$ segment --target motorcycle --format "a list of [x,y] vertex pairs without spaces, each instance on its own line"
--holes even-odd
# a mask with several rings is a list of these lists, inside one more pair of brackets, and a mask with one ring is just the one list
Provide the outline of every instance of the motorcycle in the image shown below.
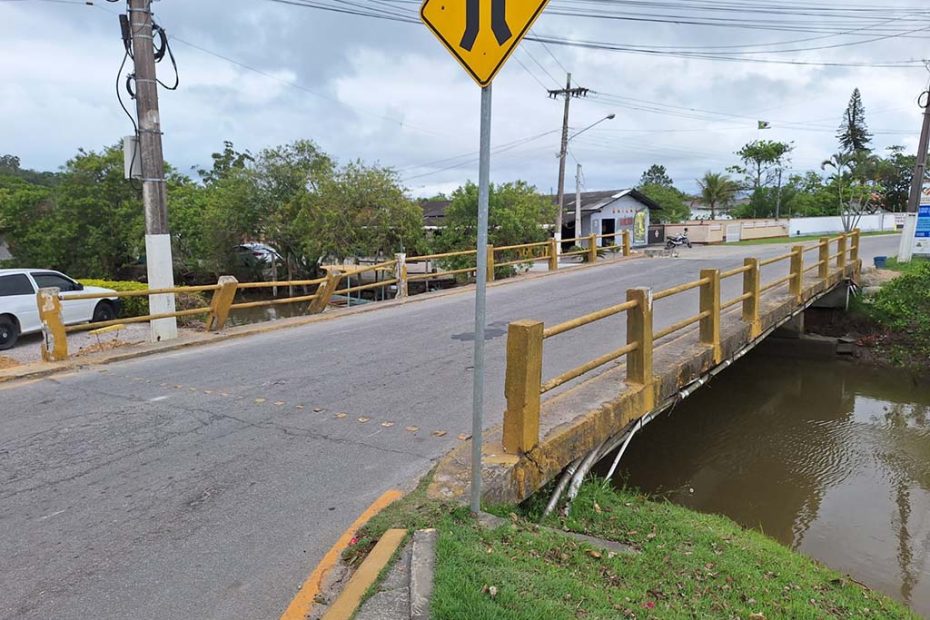
[[666,243],[666,249],[670,250],[676,247],[683,246],[692,247],[692,244],[685,233],[679,235],[667,238]]

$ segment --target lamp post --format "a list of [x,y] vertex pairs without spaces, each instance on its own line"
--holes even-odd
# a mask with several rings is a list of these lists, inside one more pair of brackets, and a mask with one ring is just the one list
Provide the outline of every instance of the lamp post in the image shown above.
[[[564,176],[568,143],[575,138],[599,124],[607,120],[613,120],[616,116],[613,112],[582,129],[566,139],[564,142],[559,156],[560,160],[560,171],[559,178],[560,182],[558,192],[558,210],[555,227],[554,236],[556,240],[556,249],[557,253],[561,254],[561,247],[563,220],[564,202]],[[580,200],[576,194],[575,214],[576,238],[580,235],[580,229],[581,213]]]

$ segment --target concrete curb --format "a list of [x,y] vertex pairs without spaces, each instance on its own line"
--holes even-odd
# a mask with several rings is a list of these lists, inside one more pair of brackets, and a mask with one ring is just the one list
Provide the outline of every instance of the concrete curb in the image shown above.
[[433,529],[417,530],[413,538],[412,552],[410,564],[410,582],[409,587],[410,599],[410,612],[409,616],[411,620],[430,620],[430,603],[433,589],[436,553],[437,531]]
[[[44,362],[19,366],[0,372],[0,384],[23,380],[41,379],[56,374],[141,358],[160,353],[172,352],[197,346],[223,342],[231,339],[277,331],[398,306],[474,292],[475,285],[464,286],[411,296],[398,300],[392,300],[320,314],[279,320],[258,324],[231,328],[216,334],[208,333],[203,336],[181,342],[151,343],[134,350],[77,358],[65,362],[53,363]],[[517,277],[488,283],[490,288],[572,273],[579,271],[645,258],[641,253],[627,257],[618,257],[591,264],[580,264],[569,269],[524,274]]]

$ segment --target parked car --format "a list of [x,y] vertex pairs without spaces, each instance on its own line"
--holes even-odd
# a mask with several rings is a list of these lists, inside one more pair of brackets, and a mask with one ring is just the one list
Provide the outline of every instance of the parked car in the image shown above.
[[252,274],[267,279],[273,276],[276,262],[279,267],[283,265],[283,257],[272,247],[263,243],[253,242],[247,242],[234,247],[233,252],[237,265],[247,270]]
[[20,270],[0,269],[0,350],[5,350],[14,346],[20,335],[41,332],[42,325],[38,314],[37,293],[40,288],[59,287],[62,297],[62,313],[64,323],[69,325],[90,322],[101,322],[115,319],[119,312],[120,300],[116,297],[100,299],[68,301],[68,297],[83,293],[116,293],[112,289],[85,286],[57,271],[32,269]]

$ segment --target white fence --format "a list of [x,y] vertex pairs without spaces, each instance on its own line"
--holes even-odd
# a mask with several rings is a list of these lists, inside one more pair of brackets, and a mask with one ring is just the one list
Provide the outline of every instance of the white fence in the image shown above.
[[[822,217],[790,218],[788,225],[791,236],[811,235],[844,232],[843,221],[840,216],[833,217]],[[861,217],[857,226],[862,232],[893,231],[897,229],[896,214],[890,213],[885,214],[865,215]]]

